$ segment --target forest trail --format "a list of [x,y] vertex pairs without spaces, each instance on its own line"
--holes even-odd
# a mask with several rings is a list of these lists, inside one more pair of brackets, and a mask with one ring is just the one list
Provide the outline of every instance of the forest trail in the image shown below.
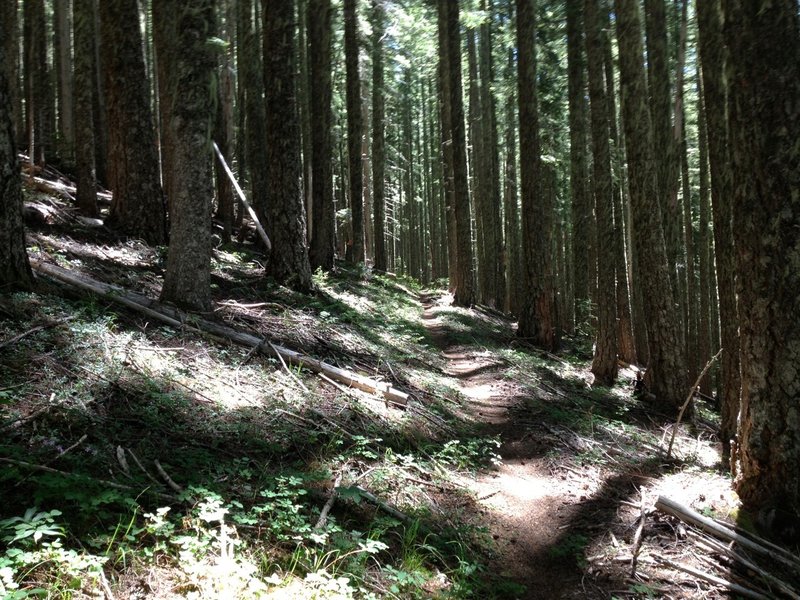
[[556,598],[574,598],[579,584],[579,571],[574,563],[553,551],[560,543],[575,512],[566,482],[553,474],[532,434],[516,421],[517,412],[525,406],[524,389],[505,377],[503,361],[474,345],[463,345],[458,343],[452,330],[443,323],[437,314],[439,307],[448,305],[447,298],[423,294],[420,299],[423,307],[423,319],[433,345],[440,351],[445,363],[444,372],[456,380],[458,390],[464,397],[467,412],[486,434],[499,436],[501,461],[493,471],[481,473],[462,482],[474,493],[480,507],[481,519],[487,527],[496,545],[496,574],[505,576],[525,587],[517,597],[521,599]]

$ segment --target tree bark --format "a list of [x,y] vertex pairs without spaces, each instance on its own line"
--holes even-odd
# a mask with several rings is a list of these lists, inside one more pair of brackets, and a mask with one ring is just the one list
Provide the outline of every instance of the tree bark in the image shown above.
[[43,166],[52,149],[52,110],[53,104],[51,96],[52,92],[47,62],[47,32],[44,0],[27,0],[24,4],[24,45],[26,126],[28,134],[28,152],[30,163]]
[[372,38],[373,64],[372,115],[373,130],[372,153],[372,162],[374,237],[375,250],[374,255],[374,266],[377,271],[387,271],[387,258],[385,224],[385,158],[383,61],[384,11],[382,0],[372,0],[373,33]]
[[669,282],[669,270],[660,213],[651,206],[652,198],[658,197],[655,161],[649,115],[647,110],[645,76],[642,61],[641,22],[637,0],[616,0],[616,24],[619,50],[623,116],[628,164],[634,241],[639,262],[640,284],[648,326],[649,350],[650,360],[645,381],[650,391],[665,408],[677,412],[683,403],[688,384],[685,353],[681,337],[680,323]]
[[265,124],[265,109],[263,98],[264,83],[259,40],[256,24],[259,15],[254,15],[253,0],[238,0],[237,7],[238,12],[237,19],[239,27],[239,43],[242,49],[243,61],[239,66],[240,84],[244,92],[245,131],[241,133],[245,138],[246,162],[250,185],[250,196],[254,210],[262,223],[266,223],[268,207],[267,195],[270,184],[267,174],[267,164],[266,147],[264,141],[266,137]]
[[736,293],[736,278],[734,236],[732,225],[731,200],[733,193],[728,132],[727,115],[726,66],[727,60],[723,30],[720,0],[706,0],[697,4],[697,13],[699,32],[699,51],[702,68],[708,137],[715,255],[719,305],[720,337],[723,351],[720,363],[720,384],[717,392],[721,411],[720,436],[723,448],[723,465],[730,459],[731,441],[736,434],[741,382],[739,372],[739,320]]
[[312,268],[332,269],[334,265],[335,237],[335,217],[332,178],[333,147],[331,129],[332,109],[331,58],[331,21],[332,15],[331,0],[308,0],[309,77],[311,132],[312,186],[312,234],[309,254]]
[[13,133],[15,142],[19,143],[24,129],[22,122],[22,109],[20,101],[19,85],[19,13],[17,1],[5,2],[0,2],[0,19],[3,25],[2,30],[4,34],[1,42],[2,48],[3,63],[0,67],[6,75],[8,100]]
[[[699,177],[699,228],[698,243],[699,291],[698,340],[698,365],[705,365],[711,357],[711,307],[712,299],[711,283],[712,275],[710,234],[709,230],[711,209],[710,200],[709,171],[708,162],[707,121],[705,108],[703,100],[704,95],[699,65],[696,76],[697,85],[698,145]],[[711,377],[707,375],[701,380],[700,391],[707,395],[711,396]]]
[[301,135],[296,94],[295,69],[295,3],[291,0],[265,0],[263,9],[264,30],[264,80],[266,85],[267,177],[270,184],[267,195],[268,219],[265,225],[273,245],[268,264],[268,272],[280,283],[302,291],[310,291],[313,286],[306,239],[306,226],[302,184]]
[[74,158],[75,134],[73,115],[73,70],[72,47],[72,0],[55,0],[53,4],[54,18],[54,46],[53,50],[54,60],[54,68],[56,72],[58,119],[58,154],[60,159],[68,164],[72,164]]
[[[0,55],[0,290],[8,287],[24,289],[31,289],[33,284],[32,274],[26,251],[22,215],[22,197],[19,168],[12,120],[11,101],[9,96],[7,79],[12,69],[5,57]],[[0,30],[6,31],[8,13],[0,10]]]
[[734,485],[746,507],[779,507],[800,518],[800,421],[797,402],[800,395],[800,232],[800,44],[800,20],[794,0],[765,4],[731,0],[725,0],[725,36],[730,52],[730,90],[729,107],[734,229],[738,275],[741,370],[741,408],[739,418],[739,474]]
[[617,112],[611,37],[611,26],[607,2],[603,1],[600,6],[602,11],[602,36],[608,123],[611,145],[612,190],[614,217],[614,255],[616,282],[617,349],[620,359],[634,365],[638,360],[632,313],[631,290],[629,274],[629,249],[626,213],[623,199],[624,177],[622,165],[624,160],[617,122]]
[[584,15],[586,35],[586,54],[588,58],[588,71],[593,157],[593,182],[598,234],[598,294],[597,299],[598,323],[592,371],[598,384],[608,386],[612,385],[617,374],[616,297],[614,258],[615,243],[614,234],[611,162],[609,138],[608,111],[605,88],[602,32],[604,24],[598,0],[586,0]]
[[439,7],[446,10],[446,32],[449,82],[449,96],[447,100],[450,107],[453,162],[454,209],[456,225],[456,250],[458,258],[455,275],[454,303],[458,306],[471,306],[475,300],[474,265],[472,251],[472,232],[470,210],[470,199],[466,153],[466,139],[462,90],[461,61],[461,38],[459,22],[459,8],[457,3],[440,0]]
[[446,217],[446,225],[448,264],[448,279],[450,292],[455,290],[458,268],[458,260],[457,229],[455,211],[454,159],[452,136],[452,118],[450,104],[450,87],[448,37],[447,25],[448,11],[448,0],[439,0],[437,18],[439,56],[437,74],[439,86],[439,94],[441,141],[443,166],[443,174],[444,202]]
[[160,184],[155,134],[149,100],[150,85],[146,77],[137,4],[136,0],[103,0],[99,5],[101,25],[101,40],[108,120],[109,152],[109,182],[114,196],[106,224],[132,237],[139,237],[151,244],[163,244],[166,240],[166,224],[164,200]]
[[195,310],[206,311],[211,309],[210,277],[211,243],[211,208],[213,193],[211,162],[213,156],[211,142],[215,116],[214,105],[217,98],[211,94],[216,88],[216,60],[208,39],[216,33],[214,0],[158,0],[163,7],[175,16],[169,21],[176,29],[166,32],[176,41],[174,52],[168,55],[176,61],[169,66],[168,85],[173,103],[168,109],[168,121],[163,125],[171,130],[174,144],[171,162],[173,169],[173,192],[169,248],[167,253],[166,270],[161,299]]
[[96,188],[94,112],[93,97],[93,71],[95,67],[95,0],[74,0],[73,9],[74,65],[74,108],[76,182],[76,198],[79,209],[86,217],[99,217]]
[[592,203],[588,188],[587,147],[587,134],[586,130],[587,116],[586,89],[582,12],[583,0],[566,0],[568,82],[569,129],[570,137],[570,192],[573,235],[573,253],[574,303],[575,319],[578,325],[583,324],[589,317],[589,232],[592,215]]
[[486,174],[484,183],[486,199],[485,243],[489,273],[487,289],[484,302],[497,309],[502,309],[505,303],[505,275],[502,258],[503,250],[503,226],[501,218],[500,168],[498,148],[498,129],[496,113],[496,103],[493,91],[495,81],[492,48],[492,25],[495,16],[491,3],[482,0],[481,6],[486,16],[480,27],[479,49],[480,89],[483,128],[484,164],[483,169]]
[[[670,282],[674,300],[678,300],[679,281],[677,269],[679,262],[679,244],[680,221],[677,200],[677,181],[676,158],[677,154],[672,133],[672,112],[667,48],[668,39],[665,4],[665,0],[644,0],[645,11],[648,88],[650,100],[650,112],[653,147],[658,149],[659,159],[655,164],[656,188],[656,197],[661,214],[661,220],[667,255]],[[682,321],[682,313],[676,311],[676,317]]]
[[555,295],[551,259],[551,244],[552,207],[547,205],[547,198],[540,196],[538,187],[543,171],[541,164],[536,76],[536,49],[535,42],[536,20],[533,0],[517,0],[518,96],[519,110],[520,164],[522,214],[522,283],[524,292],[519,315],[518,336],[529,339],[537,346],[549,350],[557,349],[558,341]]
[[346,83],[347,123],[349,174],[349,186],[353,236],[352,241],[351,258],[354,263],[364,262],[363,179],[362,154],[362,141],[361,86],[359,67],[358,17],[356,8],[357,0],[344,0]]

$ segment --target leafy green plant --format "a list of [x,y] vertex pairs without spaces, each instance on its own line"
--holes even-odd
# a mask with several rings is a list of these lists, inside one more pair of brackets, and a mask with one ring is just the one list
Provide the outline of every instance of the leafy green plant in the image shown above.
[[491,438],[470,438],[463,440],[456,439],[448,441],[436,452],[432,456],[436,459],[460,469],[471,470],[476,470],[490,466],[497,466],[501,460],[499,449],[501,444],[498,437]]
[[62,537],[65,529],[55,523],[55,517],[63,515],[60,510],[39,511],[38,507],[31,507],[20,517],[14,517],[0,521],[0,539],[10,545],[20,542],[22,546],[27,547],[35,545],[45,537]]

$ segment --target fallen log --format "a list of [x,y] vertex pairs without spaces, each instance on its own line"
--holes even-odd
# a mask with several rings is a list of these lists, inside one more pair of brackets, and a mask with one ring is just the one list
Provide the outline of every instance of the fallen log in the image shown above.
[[674,516],[684,522],[695,526],[718,539],[728,542],[733,542],[741,547],[754,553],[782,563],[796,573],[800,573],[800,559],[786,550],[769,548],[755,539],[743,535],[730,528],[700,514],[690,508],[664,496],[660,496],[654,506],[663,512]]
[[206,320],[177,309],[164,305],[149,298],[118,286],[97,281],[55,265],[31,259],[31,266],[34,271],[66,284],[95,293],[174,327],[222,338],[240,345],[256,349],[265,354],[275,354],[289,364],[306,368],[314,372],[323,374],[340,383],[369,393],[382,395],[387,403],[404,406],[408,403],[409,395],[384,382],[379,382],[280,346],[254,335],[243,332],[227,326]]
[[254,210],[248,202],[244,193],[227,163],[216,142],[212,142],[215,153],[232,184],[240,200],[248,212],[256,227],[257,232],[264,243],[267,251],[271,251],[272,247],[271,241],[262,226],[259,219]]

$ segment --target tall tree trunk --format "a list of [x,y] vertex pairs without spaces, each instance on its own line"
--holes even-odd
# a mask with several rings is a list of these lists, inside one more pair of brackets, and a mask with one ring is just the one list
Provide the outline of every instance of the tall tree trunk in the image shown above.
[[[11,102],[9,94],[8,77],[14,72],[9,62],[0,54],[0,289],[14,288],[31,289],[33,285],[33,279],[26,252],[22,212],[22,194],[18,161],[12,121]],[[8,13],[0,9],[0,30],[8,31]],[[4,46],[0,51],[5,52]]]
[[372,0],[373,34],[372,38],[373,64],[372,105],[373,140],[372,145],[372,162],[374,237],[375,251],[374,268],[379,271],[387,271],[387,258],[385,224],[385,159],[383,58],[384,15],[383,0]]
[[14,138],[16,142],[20,142],[24,129],[22,118],[22,110],[19,91],[19,17],[18,2],[14,1],[0,2],[0,18],[2,22],[3,39],[0,43],[4,63],[0,67],[6,74],[7,84],[8,103]]
[[437,74],[438,78],[442,156],[443,164],[444,201],[446,216],[446,225],[448,256],[448,273],[449,289],[454,292],[457,278],[459,253],[458,254],[454,175],[454,157],[452,139],[452,117],[450,103],[450,86],[448,37],[447,22],[449,9],[447,0],[439,0],[437,17],[439,58]]
[[259,219],[266,220],[268,208],[267,196],[271,184],[267,175],[267,150],[264,142],[266,138],[265,121],[265,110],[263,98],[264,83],[259,40],[257,29],[258,15],[254,15],[254,3],[250,0],[238,0],[239,43],[243,49],[243,61],[239,66],[240,85],[244,86],[245,138],[246,161],[249,177],[252,204]]
[[28,153],[30,162],[43,166],[52,148],[51,111],[53,107],[47,59],[47,33],[44,0],[27,0],[24,4],[24,47],[26,124],[28,135]]
[[332,168],[333,152],[331,126],[332,114],[331,53],[331,19],[332,15],[331,0],[309,0],[308,10],[309,70],[309,82],[311,121],[312,195],[313,199],[312,220],[312,235],[309,255],[312,268],[332,269],[334,265],[335,217],[332,178]]
[[723,35],[722,14],[719,0],[705,0],[697,5],[699,40],[708,136],[715,254],[719,304],[720,333],[722,348],[720,380],[718,395],[721,412],[720,436],[723,449],[723,464],[727,464],[731,450],[731,440],[735,437],[739,410],[740,379],[739,368],[739,321],[736,294],[736,279],[734,241],[732,224],[731,199],[733,192],[729,148],[727,115],[726,68],[727,58]]
[[95,0],[74,0],[73,28],[75,54],[74,59],[74,114],[75,136],[76,190],[77,204],[83,214],[90,217],[99,217],[96,189],[94,117],[93,94],[93,71],[95,67]]
[[72,50],[72,0],[56,0],[53,4],[54,16],[54,59],[56,74],[58,104],[58,150],[59,158],[69,164],[73,162],[74,157],[75,135],[73,116],[73,73]]
[[624,361],[632,364],[637,362],[637,350],[634,333],[633,325],[628,253],[626,253],[627,241],[627,222],[623,199],[624,176],[622,165],[624,160],[618,131],[611,35],[611,27],[607,3],[604,0],[601,4],[603,29],[602,35],[608,124],[612,150],[611,155],[613,207],[614,213],[614,256],[616,280],[617,348],[618,355]]
[[586,127],[587,119],[586,90],[582,12],[583,0],[567,0],[566,7],[567,25],[568,93],[570,145],[570,191],[573,234],[573,266],[575,314],[576,322],[580,325],[589,318],[589,255],[590,223],[592,219],[592,203],[588,188],[587,147],[587,136]]
[[556,310],[551,254],[552,207],[547,205],[547,199],[540,194],[539,183],[542,178],[543,171],[541,162],[536,77],[536,49],[535,42],[536,20],[533,0],[517,0],[518,91],[520,140],[520,168],[522,211],[522,283],[524,292],[519,315],[518,335],[531,340],[534,345],[553,351],[558,345]]
[[597,299],[598,323],[592,371],[598,384],[612,386],[617,374],[616,296],[614,260],[615,241],[614,232],[611,163],[609,139],[608,110],[604,77],[604,59],[602,33],[604,24],[598,0],[586,0],[584,16],[586,35],[586,54],[588,58],[588,74],[593,156],[593,182],[598,234],[598,294]]
[[107,223],[130,236],[139,237],[152,244],[163,244],[166,240],[166,225],[164,201],[159,179],[154,126],[149,102],[150,86],[146,78],[142,50],[142,41],[136,0],[103,0],[99,5],[101,24],[101,39],[108,117],[110,186],[114,194]]
[[[679,262],[679,244],[680,221],[677,200],[677,189],[676,150],[672,132],[672,111],[668,59],[668,41],[665,0],[645,0],[645,16],[647,44],[648,87],[650,100],[650,113],[653,147],[659,149],[659,158],[655,165],[657,186],[655,190],[661,213],[661,220],[667,255],[669,270],[669,276],[674,302],[678,300],[679,281],[677,266]],[[679,310],[675,316],[682,320],[682,314]]]
[[[232,160],[234,149],[234,103],[235,91],[233,70],[235,45],[234,36],[236,20],[234,13],[234,6],[227,2],[220,15],[220,33],[221,38],[228,44],[228,48],[220,53],[218,64],[218,85],[216,115],[214,126],[214,139],[226,160]],[[232,239],[234,221],[235,203],[233,186],[220,161],[215,158],[213,162],[215,171],[215,191],[217,206],[215,217],[223,222],[222,241],[229,244]]]
[[[711,284],[711,248],[709,227],[711,210],[710,199],[709,172],[708,162],[707,121],[705,108],[703,100],[704,95],[700,70],[698,65],[696,76],[698,101],[697,102],[698,130],[699,192],[699,226],[698,245],[699,267],[699,291],[700,297],[698,323],[698,365],[701,369],[711,359],[711,303],[712,299]],[[711,395],[711,375],[706,375],[700,382],[700,391],[707,395]]]
[[[520,233],[519,205],[517,188],[516,149],[516,118],[514,107],[516,100],[515,94],[512,92],[507,96],[506,109],[504,212],[505,246],[504,259],[506,272],[507,290],[507,303],[506,310],[514,315],[519,315],[524,293],[522,286],[522,263]],[[513,70],[513,51],[509,51],[509,70]],[[512,77],[507,77],[508,82],[512,81]]]
[[349,186],[353,233],[352,246],[352,260],[357,263],[364,262],[363,178],[362,155],[362,140],[361,87],[359,67],[358,19],[356,7],[357,0],[344,0],[344,8],[346,80],[347,124],[349,172]]
[[647,105],[639,8],[636,0],[616,0],[616,21],[619,50],[623,116],[630,177],[629,181],[633,224],[633,236],[640,268],[641,288],[648,325],[649,349],[649,361],[646,383],[661,405],[676,412],[682,405],[687,388],[686,361],[677,311],[669,283],[667,256],[659,211],[652,210],[651,200],[658,196],[654,152]]
[[454,294],[454,303],[458,306],[469,306],[475,302],[475,295],[470,206],[466,152],[466,139],[462,93],[461,60],[461,39],[459,21],[459,8],[457,3],[440,0],[439,7],[447,11],[446,28],[449,83],[449,96],[447,100],[450,108],[453,161],[454,208],[456,224],[457,267]]
[[479,62],[481,81],[480,89],[484,140],[483,145],[484,149],[483,156],[484,160],[486,207],[485,241],[489,273],[487,295],[484,301],[496,309],[502,309],[505,303],[505,275],[502,258],[503,250],[501,211],[500,172],[498,146],[498,129],[496,113],[496,103],[493,91],[494,83],[494,70],[492,52],[491,22],[494,17],[491,3],[487,4],[487,0],[482,0],[481,7],[487,16],[480,28]]
[[725,0],[725,35],[730,52],[730,143],[733,172],[733,210],[738,278],[742,393],[739,421],[739,473],[734,485],[746,508],[776,507],[792,514],[795,524],[800,518],[800,458],[798,404],[800,393],[800,234],[800,46],[800,22],[795,1],[789,0],[767,4]]
[[264,79],[266,86],[267,178],[270,183],[267,196],[268,216],[266,228],[273,245],[268,264],[268,271],[278,282],[302,291],[310,291],[313,285],[306,241],[306,225],[302,184],[301,135],[296,95],[295,72],[295,4],[293,0],[265,0],[263,8],[264,32]]
[[209,41],[216,33],[214,0],[158,0],[162,7],[174,15],[170,22],[174,29],[167,32],[176,42],[173,51],[166,54],[174,61],[169,67],[168,85],[173,103],[168,110],[168,121],[163,125],[172,131],[174,153],[170,162],[174,170],[172,208],[170,223],[170,239],[161,299],[199,311],[206,311],[211,309],[210,275],[211,245],[211,210],[213,191],[211,142],[217,97],[211,93],[216,89],[216,60]]
[[472,29],[467,31],[467,58],[469,78],[468,88],[469,96],[469,146],[472,150],[469,162],[470,170],[475,227],[477,275],[476,280],[476,302],[486,304],[486,295],[491,284],[489,280],[490,274],[486,241],[488,216],[487,211],[488,200],[486,183],[489,176],[485,169],[484,126],[480,95],[480,83],[478,77],[476,30]]

